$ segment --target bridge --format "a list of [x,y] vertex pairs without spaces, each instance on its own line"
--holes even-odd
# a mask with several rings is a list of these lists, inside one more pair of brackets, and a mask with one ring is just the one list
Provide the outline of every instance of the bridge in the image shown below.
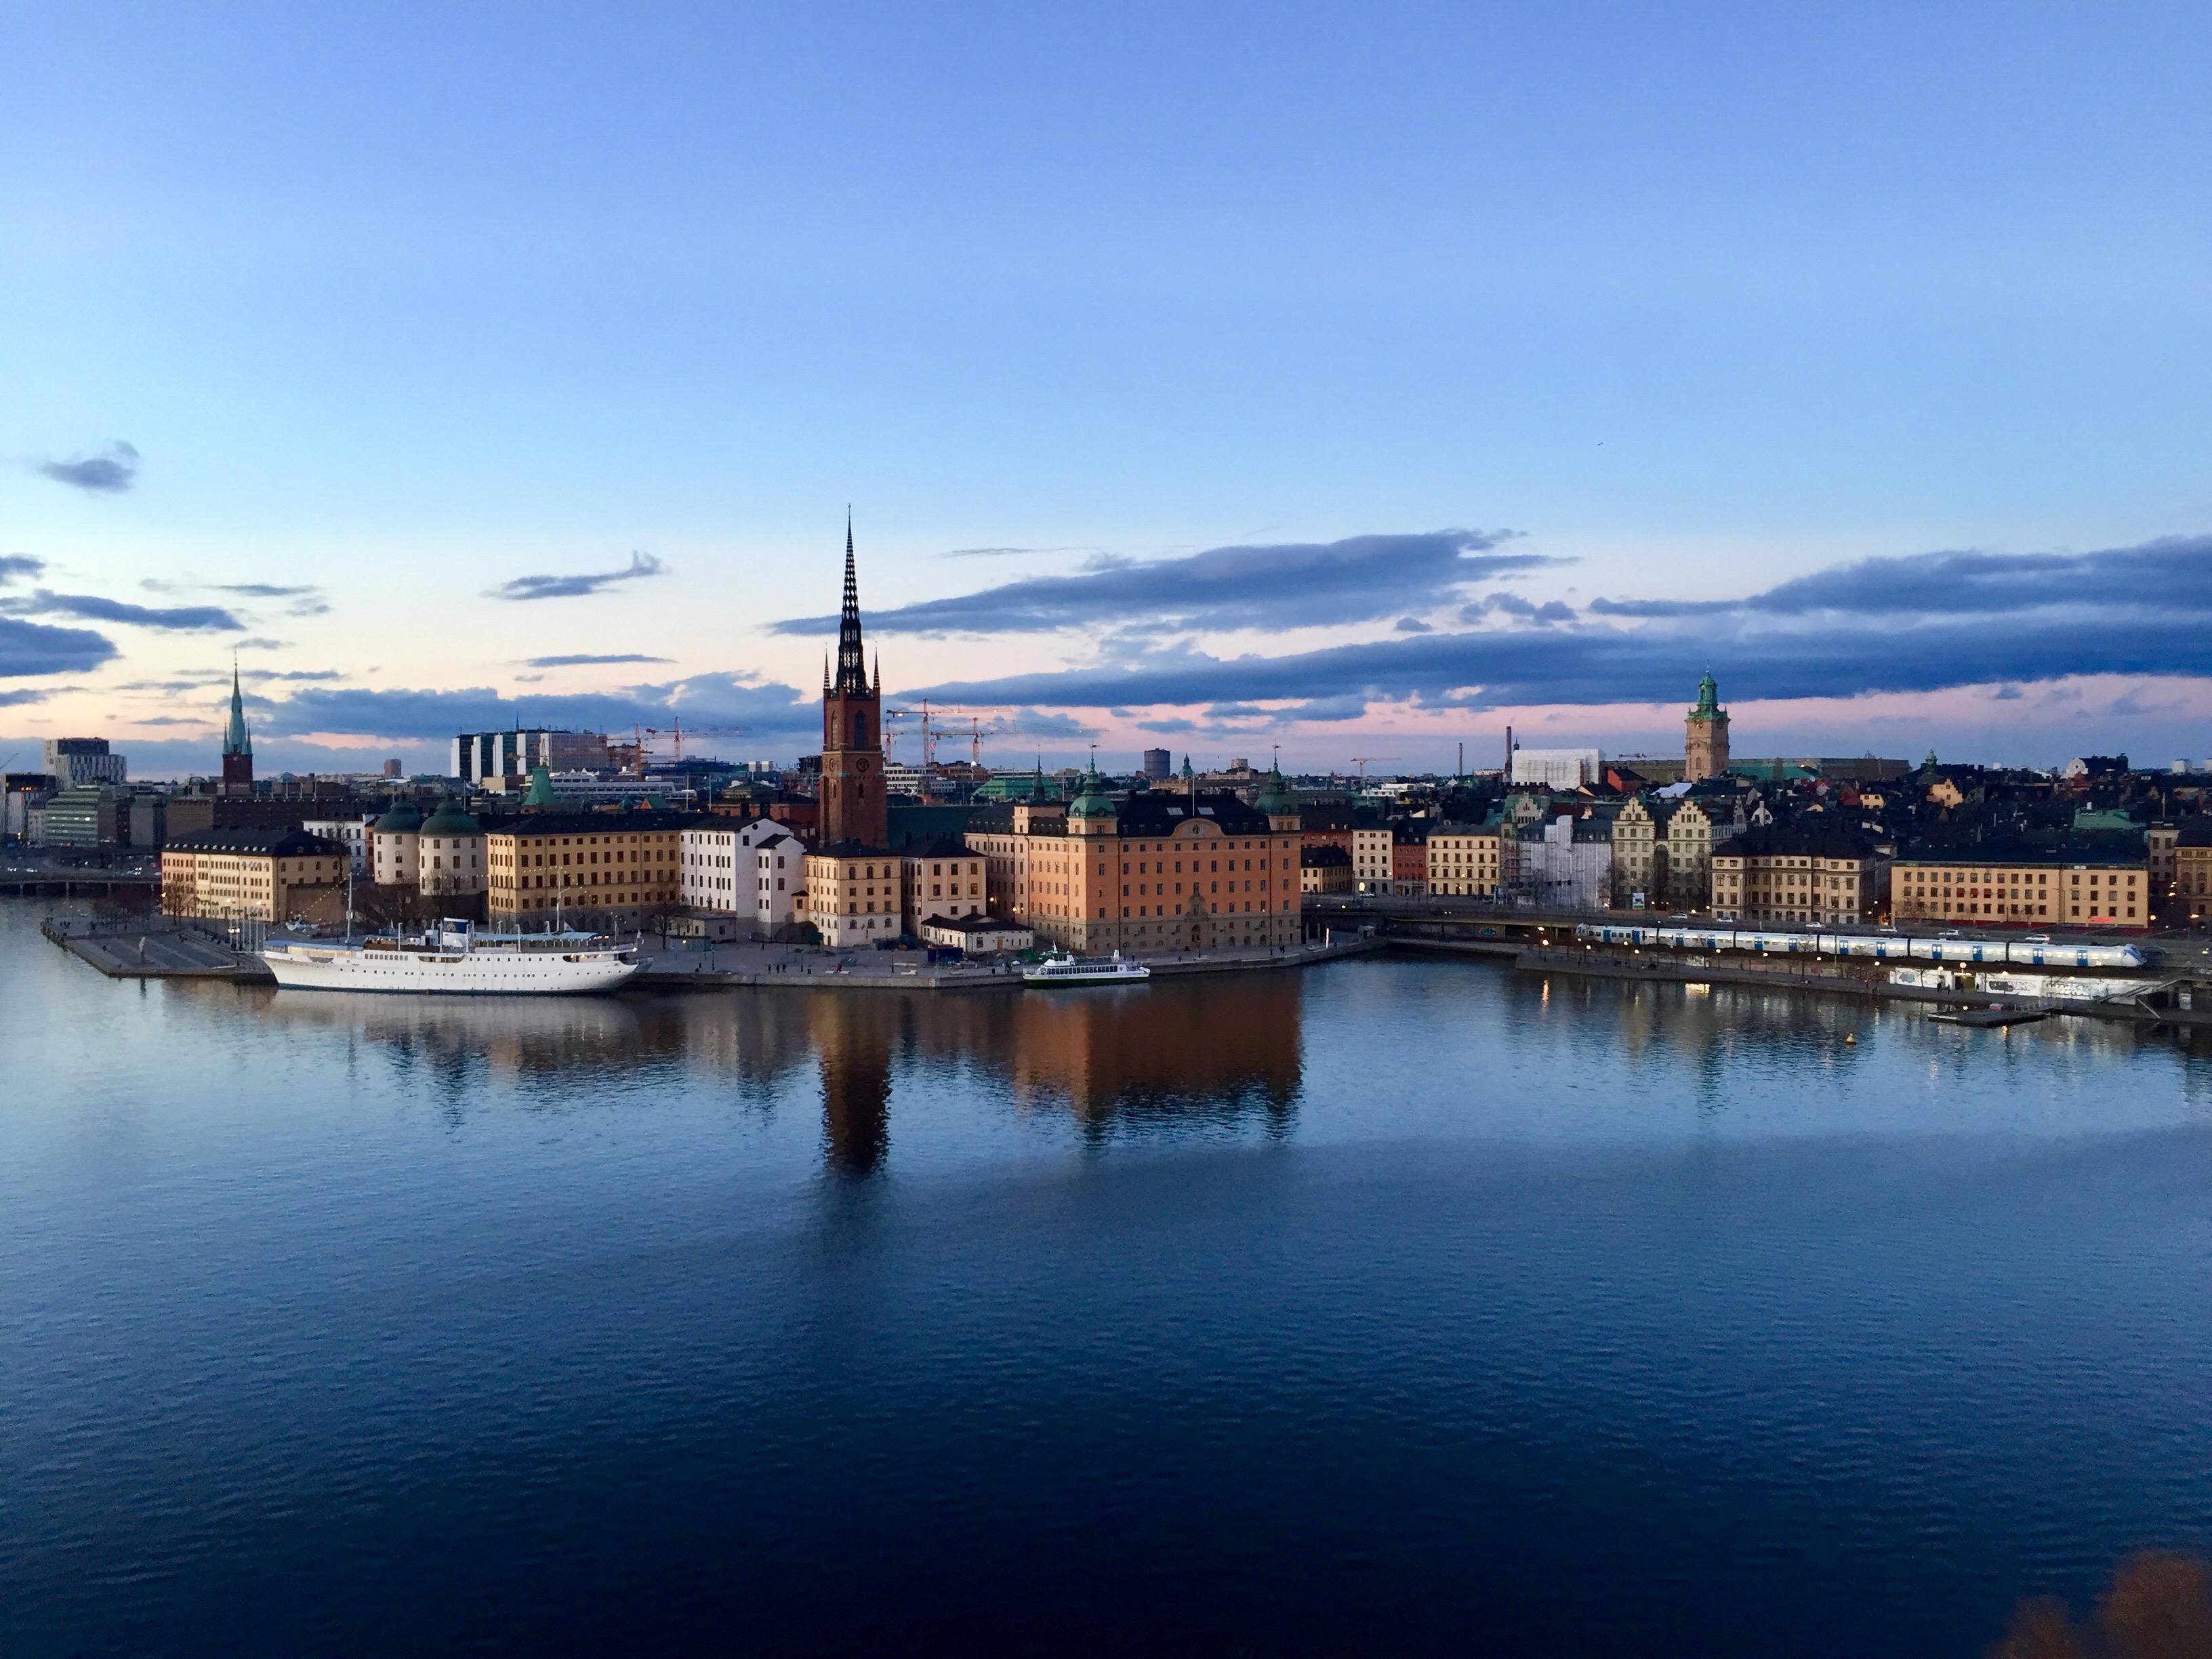
[[0,870],[0,897],[34,896],[75,897],[128,897],[143,895],[149,903],[159,896],[160,877],[155,872],[46,866]]

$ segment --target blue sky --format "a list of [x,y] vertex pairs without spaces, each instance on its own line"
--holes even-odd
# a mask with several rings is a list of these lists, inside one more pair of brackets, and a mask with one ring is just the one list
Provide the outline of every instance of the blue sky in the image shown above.
[[1431,766],[1502,731],[1624,750],[1679,742],[1679,710],[1709,663],[1736,710],[1739,749],[1949,753],[2038,762],[2120,746],[2145,759],[2212,752],[2203,588],[2212,518],[2212,119],[2198,81],[2212,27],[2203,7],[1706,8],[152,8],[0,9],[0,753],[60,732],[108,731],[146,772],[207,768],[234,647],[271,762],[309,768],[432,756],[452,726],[542,717],[624,725],[681,710],[731,754],[800,752],[850,501],[889,689],[998,711],[1002,749],[1120,755],[1146,741],[1331,766],[1359,751]]

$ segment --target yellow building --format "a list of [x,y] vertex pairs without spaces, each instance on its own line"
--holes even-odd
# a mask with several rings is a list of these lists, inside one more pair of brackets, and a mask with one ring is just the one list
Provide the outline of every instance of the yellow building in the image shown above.
[[2062,854],[2018,853],[1996,859],[1983,852],[1899,859],[1893,870],[1893,915],[1897,923],[1941,921],[1985,926],[2033,924],[2129,928],[2147,927],[2149,919],[2148,876],[2145,860],[2069,858]]
[[1782,923],[1838,927],[1874,921],[1881,912],[1887,863],[1870,848],[1838,832],[1754,830],[1724,845],[1712,854],[1711,904],[1714,920],[1759,926]]
[[350,856],[343,846],[291,829],[242,829],[195,831],[171,839],[161,848],[161,908],[166,915],[284,923],[298,920],[325,925],[341,921]]
[[948,840],[934,843],[921,853],[908,853],[901,858],[902,902],[904,915],[917,929],[935,917],[951,921],[987,915],[983,856],[957,841]]
[[1024,920],[1042,940],[1083,954],[1147,954],[1291,945],[1301,939],[1301,842],[1297,808],[1277,771],[1256,802],[1248,805],[1233,794],[1139,791],[1119,804],[1108,798],[1093,768],[1080,795],[1063,810],[1017,802],[1001,822],[981,823],[969,831],[968,845],[983,857],[990,913]]
[[824,945],[842,949],[899,938],[904,931],[902,905],[902,873],[901,859],[884,851],[860,848],[848,843],[832,848],[810,851],[805,857],[806,880],[803,909],[794,908],[793,921],[811,923]]
[[1512,862],[1519,839],[1504,832],[1502,823],[1479,824],[1446,823],[1431,831],[1427,844],[1427,891],[1431,895],[1490,897],[1513,876]]
[[484,833],[489,918],[495,927],[536,928],[560,922],[611,928],[640,928],[652,915],[682,903],[681,831],[702,821],[693,815],[672,811],[635,811],[617,812],[529,813]]

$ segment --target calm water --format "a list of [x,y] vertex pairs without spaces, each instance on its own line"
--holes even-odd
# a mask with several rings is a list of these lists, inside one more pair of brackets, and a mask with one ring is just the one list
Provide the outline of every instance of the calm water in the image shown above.
[[1063,995],[763,994],[480,1006],[107,982],[43,942],[27,908],[0,911],[0,1653],[667,1649],[1546,1652],[1698,1655],[1978,1654],[2020,1592],[2087,1594],[2117,1554],[2145,1543],[2212,1546],[2212,1054],[2075,1021],[1990,1034],[1787,995],[1528,981],[1478,964],[1369,959],[1306,973]]

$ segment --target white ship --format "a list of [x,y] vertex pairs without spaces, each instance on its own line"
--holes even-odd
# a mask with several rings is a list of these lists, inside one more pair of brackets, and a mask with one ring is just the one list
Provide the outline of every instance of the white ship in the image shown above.
[[636,946],[604,936],[568,930],[540,933],[481,933],[466,920],[449,919],[418,935],[380,935],[361,940],[296,939],[269,942],[262,957],[283,988],[447,994],[568,994],[611,990],[637,972]]
[[1109,958],[1084,958],[1061,951],[1022,969],[1022,977],[1028,985],[1042,988],[1071,987],[1137,982],[1149,980],[1150,969],[1142,963],[1122,957],[1118,950]]

